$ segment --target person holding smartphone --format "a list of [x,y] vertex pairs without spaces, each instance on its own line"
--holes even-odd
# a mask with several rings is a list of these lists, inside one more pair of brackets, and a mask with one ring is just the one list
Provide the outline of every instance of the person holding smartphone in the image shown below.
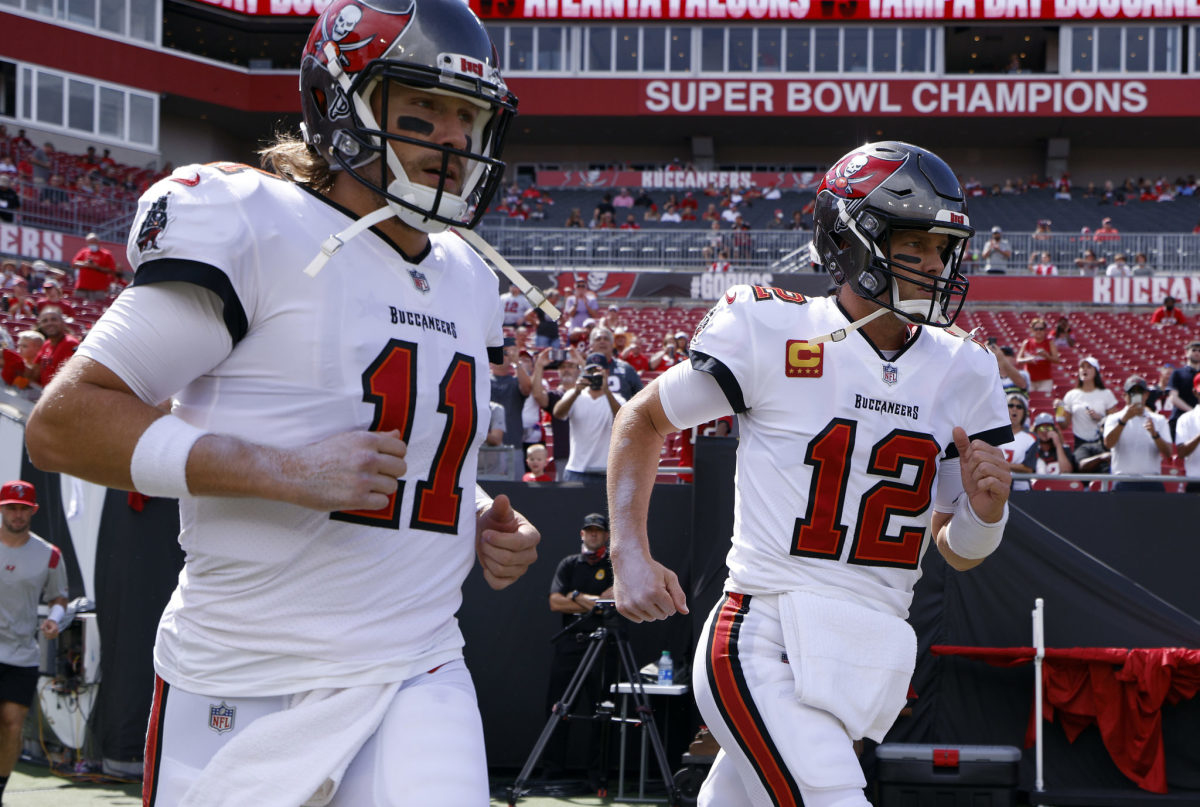
[[609,445],[615,414],[625,402],[625,398],[613,391],[608,381],[608,372],[605,367],[606,357],[598,352],[587,356],[584,370],[574,385],[555,405],[552,413],[555,418],[570,422],[570,449],[563,481],[576,481],[588,484],[602,484],[606,482]]
[[[1168,424],[1165,418],[1149,409],[1146,405],[1149,386],[1145,379],[1137,375],[1128,377],[1124,385],[1127,407],[1108,416],[1104,422],[1103,435],[1104,447],[1111,451],[1111,469],[1114,476],[1161,474],[1161,461],[1172,457],[1172,444]],[[1163,485],[1159,482],[1135,481],[1118,481],[1113,488],[1117,491],[1129,491],[1142,490],[1163,492]]]

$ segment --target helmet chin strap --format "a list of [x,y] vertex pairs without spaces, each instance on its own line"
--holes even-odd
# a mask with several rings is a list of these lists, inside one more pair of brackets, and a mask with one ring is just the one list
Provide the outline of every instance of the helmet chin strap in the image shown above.
[[[446,229],[446,225],[433,221],[390,200],[386,205],[360,218],[337,234],[329,236],[321,245],[320,251],[304,270],[305,275],[315,278],[328,262],[346,243],[376,224],[393,217],[399,218],[403,223],[425,232],[441,232]],[[540,308],[556,323],[561,317],[561,312],[534,286],[478,234],[466,228],[453,228],[455,232],[506,276],[536,307]],[[326,53],[328,68],[356,109],[359,116],[369,127],[380,128],[367,104],[357,95],[350,92],[350,80],[341,67],[336,50],[331,43],[326,43]],[[409,183],[398,157],[390,146],[384,142],[383,152],[394,178],[387,192],[415,203],[417,194],[427,190]],[[438,208],[448,201],[462,209],[455,216],[465,212],[466,202],[455,195],[443,193]]]

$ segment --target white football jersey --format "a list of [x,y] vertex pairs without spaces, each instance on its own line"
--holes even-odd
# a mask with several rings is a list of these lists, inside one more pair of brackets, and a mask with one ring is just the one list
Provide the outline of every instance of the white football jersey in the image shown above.
[[807,298],[797,293],[760,286],[734,286],[706,316],[691,343],[692,367],[712,374],[739,418],[741,436],[738,448],[734,526],[726,591],[765,594],[802,589],[835,589],[864,603],[906,617],[922,554],[927,547],[939,462],[957,457],[951,428],[961,425],[970,436],[997,445],[1013,440],[995,358],[984,347],[933,328],[921,328],[892,359],[882,356],[860,330],[841,341],[812,345],[807,340],[835,332],[850,322],[833,298]]
[[489,421],[488,348],[502,344],[498,281],[492,272],[457,235],[432,235],[430,250],[412,263],[373,230],[347,242],[314,279],[303,273],[327,235],[344,230],[353,217],[311,192],[248,166],[220,164],[181,168],[144,194],[128,246],[136,286],[180,279],[212,289],[224,302],[224,322],[234,341],[228,356],[176,394],[175,415],[203,429],[278,447],[298,447],[353,429],[399,430],[407,445],[407,472],[390,507],[378,512],[324,513],[289,504],[246,498],[197,497],[180,500],[181,540],[187,562],[161,621],[155,648],[156,669],[163,680],[192,692],[252,696],[404,679],[460,656],[463,641],[454,616],[460,605],[460,588],[474,561],[476,456]]

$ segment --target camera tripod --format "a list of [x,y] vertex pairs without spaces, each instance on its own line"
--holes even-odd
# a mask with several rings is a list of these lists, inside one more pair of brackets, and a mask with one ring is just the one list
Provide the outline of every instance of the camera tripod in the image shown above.
[[[680,807],[682,797],[670,769],[665,750],[636,665],[625,627],[612,601],[600,600],[589,614],[584,615],[551,638],[553,643],[568,633],[578,631],[581,623],[597,617],[601,623],[588,635],[588,648],[561,698],[553,705],[551,714],[516,780],[507,789],[508,807],[515,807],[517,800],[528,793],[526,786],[532,771],[540,759],[556,727],[570,716],[570,709],[607,641],[612,638],[618,652],[619,670],[630,683],[637,717],[630,721],[643,724],[643,731],[647,731],[668,795],[668,805]],[[606,719],[620,721],[620,717],[610,717]]]

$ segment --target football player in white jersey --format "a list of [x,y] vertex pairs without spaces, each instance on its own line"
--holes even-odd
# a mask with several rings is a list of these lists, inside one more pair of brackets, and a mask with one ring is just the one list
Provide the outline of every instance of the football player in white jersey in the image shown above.
[[335,0],[318,19],[301,57],[303,139],[284,137],[263,152],[270,173],[234,164],[184,166],[145,192],[127,247],[136,278],[99,322],[30,418],[26,437],[34,463],[105,485],[179,499],[186,564],[160,623],[153,654],[157,681],[146,753],[145,802],[153,805],[372,804],[486,805],[489,793],[480,719],[456,621],[463,581],[478,556],[489,584],[500,589],[520,576],[536,556],[537,531],[502,497],[493,502],[475,486],[477,455],[488,421],[489,357],[499,362],[502,314],[495,275],[450,227],[475,225],[501,177],[500,147],[516,103],[496,68],[495,51],[481,23],[460,0]]
[[852,745],[859,738],[881,739],[905,703],[916,652],[915,634],[905,621],[922,554],[932,541],[954,569],[970,569],[998,546],[1006,518],[1011,474],[999,445],[1013,440],[995,359],[983,346],[951,327],[968,290],[958,266],[972,231],[959,182],[941,158],[907,143],[867,143],[841,158],[825,176],[816,198],[814,254],[839,286],[835,297],[813,297],[762,286],[733,286],[698,326],[687,362],[674,366],[622,409],[614,426],[608,481],[617,608],[632,621],[657,620],[688,609],[676,575],[651,557],[646,518],[662,437],[670,432],[735,412],[740,418],[734,525],[724,597],[709,617],[697,650],[693,683],[700,711],[722,749],[700,793],[700,805],[741,806],[866,807],[864,779]]

